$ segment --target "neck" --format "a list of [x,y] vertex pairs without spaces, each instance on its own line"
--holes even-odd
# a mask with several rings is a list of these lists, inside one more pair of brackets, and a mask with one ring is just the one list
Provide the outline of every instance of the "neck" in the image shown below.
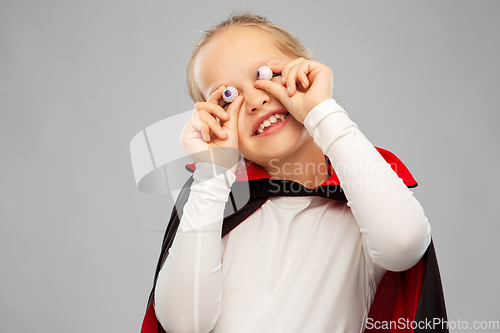
[[273,179],[282,180],[289,180],[297,182],[310,189],[315,187],[326,181],[329,177],[324,155],[322,151],[314,142],[311,137],[308,141],[303,144],[292,154],[282,159],[274,159],[270,161],[268,165],[263,165],[262,167]]

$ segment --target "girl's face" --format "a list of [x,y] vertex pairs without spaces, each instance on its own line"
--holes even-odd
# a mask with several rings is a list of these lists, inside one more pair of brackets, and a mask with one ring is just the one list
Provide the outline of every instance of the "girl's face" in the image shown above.
[[[216,90],[222,85],[235,87],[245,98],[239,112],[238,121],[238,129],[239,148],[245,158],[262,166],[290,157],[305,141],[311,138],[304,126],[293,118],[283,106],[279,100],[270,94],[254,87],[254,83],[257,79],[257,71],[260,66],[271,64],[286,64],[294,59],[286,55],[275,46],[271,39],[256,29],[248,27],[231,27],[202,47],[194,64],[194,73],[198,86],[206,100]],[[288,114],[283,123],[279,121],[261,134],[256,134],[261,123],[274,114]],[[281,84],[281,75],[271,79]]]

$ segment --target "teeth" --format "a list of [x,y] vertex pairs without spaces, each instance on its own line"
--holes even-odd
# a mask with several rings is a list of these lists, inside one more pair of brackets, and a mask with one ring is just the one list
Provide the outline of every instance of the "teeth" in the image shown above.
[[282,121],[286,119],[288,115],[289,114],[274,114],[267,119],[262,122],[256,132],[256,134],[260,134],[265,131],[264,130],[264,129],[272,124],[276,123],[279,118]]

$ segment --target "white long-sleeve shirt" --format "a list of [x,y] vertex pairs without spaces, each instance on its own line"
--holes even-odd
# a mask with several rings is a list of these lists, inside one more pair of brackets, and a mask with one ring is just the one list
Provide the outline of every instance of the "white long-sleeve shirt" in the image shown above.
[[157,281],[155,295],[155,310],[158,319],[168,333],[187,332],[245,333],[250,332],[302,332],[362,332],[379,281],[387,270],[399,271],[409,269],[420,259],[430,242],[430,227],[422,208],[411,192],[338,104],[332,98],[317,105],[305,118],[304,125],[318,145],[329,158],[340,181],[348,203],[317,197],[272,197],[247,219],[221,239],[223,212],[235,176],[228,170],[214,178],[214,166],[204,163],[197,163],[190,196],[185,206],[179,229]]

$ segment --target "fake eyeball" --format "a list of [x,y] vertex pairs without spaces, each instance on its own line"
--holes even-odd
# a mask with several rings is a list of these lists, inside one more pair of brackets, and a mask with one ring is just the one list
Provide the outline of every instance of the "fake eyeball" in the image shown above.
[[223,99],[226,103],[230,103],[237,99],[238,95],[238,91],[234,87],[230,86],[228,88],[227,86],[223,92]]
[[273,77],[273,73],[271,69],[267,66],[261,66],[258,70],[258,79],[261,80],[271,80]]

